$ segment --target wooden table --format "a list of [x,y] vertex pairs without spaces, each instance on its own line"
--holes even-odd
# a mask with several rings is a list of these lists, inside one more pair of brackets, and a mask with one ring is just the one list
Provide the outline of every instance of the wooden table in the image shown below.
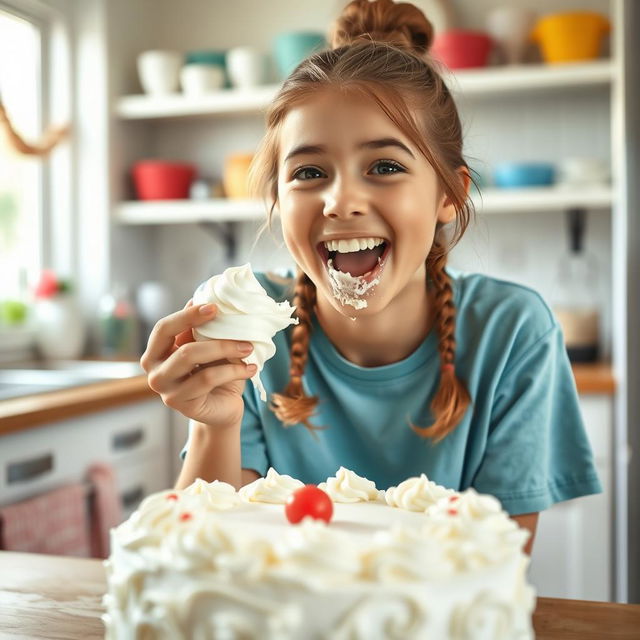
[[[0,552],[0,640],[18,640],[35,638],[50,640],[86,640],[104,637],[104,628],[100,617],[103,611],[101,599],[106,587],[104,571],[100,561],[31,554]],[[534,619],[537,640],[638,640],[640,636],[640,605],[631,605],[545,598],[538,598]]]

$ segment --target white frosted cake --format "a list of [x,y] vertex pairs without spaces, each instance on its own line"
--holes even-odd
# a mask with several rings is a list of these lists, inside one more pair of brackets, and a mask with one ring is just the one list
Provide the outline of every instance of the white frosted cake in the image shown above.
[[328,524],[308,517],[293,525],[285,517],[285,500],[304,485],[275,471],[236,492],[229,484],[199,480],[183,491],[166,491],[150,495],[127,521],[111,531],[112,554],[106,562],[109,592],[104,596],[106,637],[114,639],[172,638],[234,640],[395,639],[495,639],[534,638],[531,620],[536,595],[525,579],[529,560],[522,550],[529,534],[508,517],[495,498],[468,490],[459,494],[431,482],[423,475],[381,492],[369,481],[341,467],[336,476],[319,485],[333,500],[333,516]]

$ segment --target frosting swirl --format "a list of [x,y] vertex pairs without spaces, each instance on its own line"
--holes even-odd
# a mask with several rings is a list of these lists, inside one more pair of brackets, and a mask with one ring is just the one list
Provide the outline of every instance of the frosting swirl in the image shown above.
[[428,479],[424,473],[417,477],[412,477],[402,482],[396,487],[390,487],[385,493],[385,499],[388,505],[418,512],[424,511],[430,506],[434,504],[440,499],[455,494],[455,491],[446,488]]
[[288,301],[277,303],[271,298],[253,274],[250,263],[241,266],[228,268],[222,274],[213,276],[199,286],[192,297],[194,305],[213,303],[218,307],[218,313],[213,320],[193,329],[194,338],[199,341],[209,339],[226,339],[250,341],[255,348],[250,355],[242,359],[246,364],[257,364],[257,372],[251,379],[262,400],[266,402],[266,391],[260,379],[260,374],[265,362],[275,354],[276,349],[272,339],[277,332],[292,324],[297,324],[299,319],[290,317],[295,309]]
[[242,499],[251,502],[260,502],[280,504],[284,504],[291,493],[295,490],[304,486],[302,482],[287,475],[280,475],[271,467],[268,471],[266,477],[258,479],[240,489],[239,494]]
[[378,500],[383,492],[377,490],[374,482],[362,477],[347,469],[341,466],[337,472],[335,477],[328,478],[326,482],[318,484],[318,487],[324,491],[331,497],[334,502],[350,503],[364,501],[373,501]]

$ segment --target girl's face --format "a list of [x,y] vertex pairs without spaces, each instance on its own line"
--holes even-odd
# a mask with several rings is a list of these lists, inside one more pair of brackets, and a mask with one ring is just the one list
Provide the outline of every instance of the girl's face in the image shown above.
[[448,223],[456,217],[453,205],[438,188],[436,172],[411,141],[387,117],[371,99],[364,96],[342,95],[335,90],[323,89],[290,110],[282,124],[278,165],[278,203],[285,243],[296,262],[316,285],[319,304],[321,296],[345,316],[368,315],[383,309],[410,287],[417,284],[425,291],[425,261],[432,245],[437,221]]

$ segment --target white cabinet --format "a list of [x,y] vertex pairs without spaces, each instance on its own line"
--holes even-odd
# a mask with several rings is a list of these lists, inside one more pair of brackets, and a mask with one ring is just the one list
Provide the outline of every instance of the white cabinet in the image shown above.
[[612,398],[608,395],[581,396],[581,406],[587,432],[593,449],[596,466],[603,488],[603,493],[558,503],[540,514],[532,556],[530,578],[539,596],[604,601],[612,600],[613,593],[613,552],[612,466],[611,457],[612,425]]
[[109,463],[114,468],[125,516],[129,515],[142,498],[152,492],[172,486],[173,482],[169,461],[170,429],[169,410],[156,399],[128,405],[7,435],[0,438],[0,505],[10,504],[40,494],[68,483],[85,482],[88,467],[95,462]]

